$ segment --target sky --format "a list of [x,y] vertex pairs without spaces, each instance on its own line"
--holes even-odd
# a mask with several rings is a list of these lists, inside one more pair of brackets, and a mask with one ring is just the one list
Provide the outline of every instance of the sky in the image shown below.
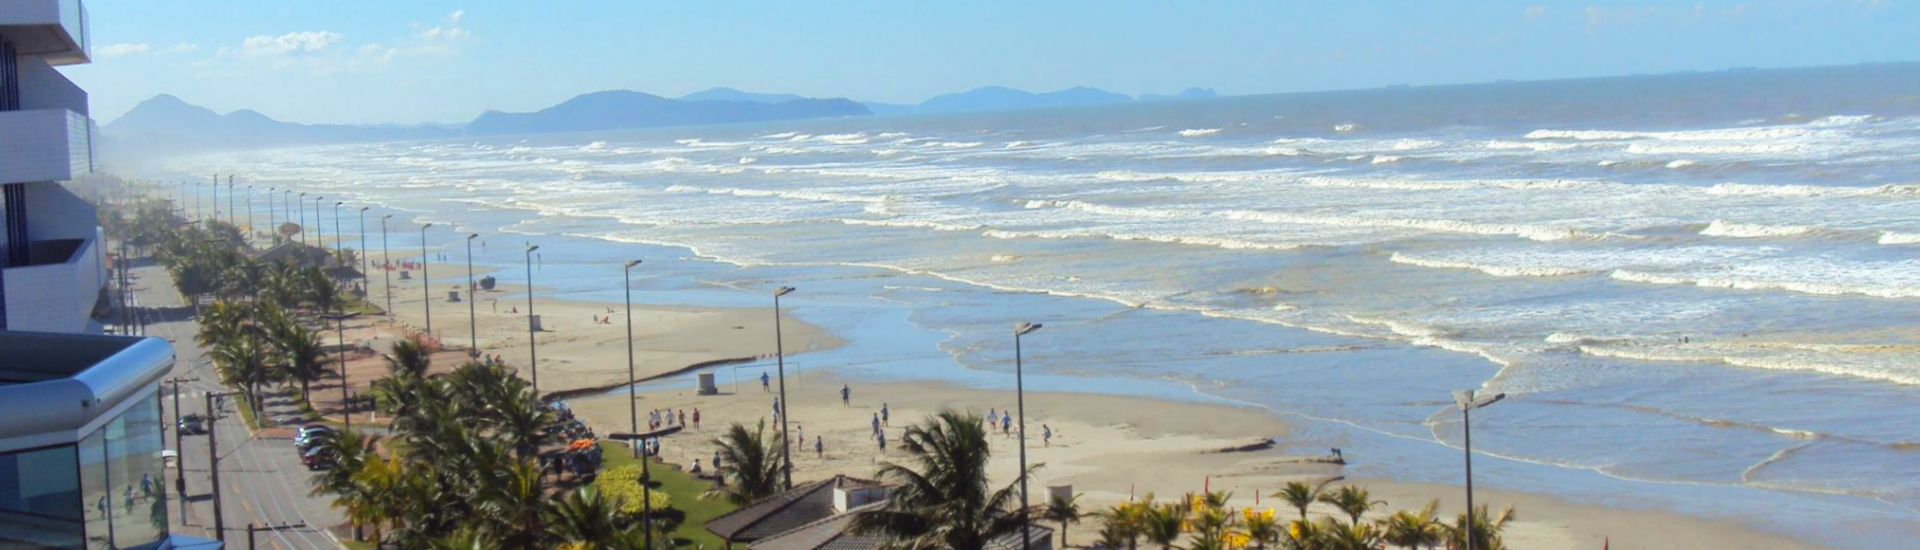
[[282,120],[311,123],[465,123],[485,110],[532,111],[593,90],[628,89],[673,96],[713,87],[904,103],[981,86],[1000,85],[1039,91],[1086,85],[1134,95],[1206,87],[1232,95],[1411,85],[1566,78],[1753,67],[1788,67],[1920,60],[1920,0],[1756,0],[1745,2],[1340,1],[1004,1],[826,0],[743,2],[721,0],[531,1],[461,0],[89,0],[95,62],[62,70],[91,94],[94,118],[106,124],[146,98],[165,92],[221,112],[250,108]]

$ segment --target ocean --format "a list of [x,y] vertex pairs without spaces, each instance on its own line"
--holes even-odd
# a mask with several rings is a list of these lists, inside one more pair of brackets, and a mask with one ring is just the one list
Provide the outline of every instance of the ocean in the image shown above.
[[1474,414],[1477,483],[1587,502],[1731,518],[1843,548],[1898,548],[1920,531],[1920,239],[1920,65],[1904,64],[1253,96],[1013,112],[864,118],[232,152],[173,159],[157,175],[233,173],[257,186],[307,191],[392,212],[394,249],[418,251],[420,222],[436,222],[429,244],[450,245],[466,230],[492,241],[480,260],[519,282],[521,242],[542,245],[536,283],[561,296],[618,300],[620,263],[644,257],[637,300],[703,305],[768,306],[767,289],[791,284],[795,313],[849,338],[849,346],[798,358],[800,367],[882,378],[939,378],[986,386],[1010,385],[1013,322],[1043,322],[1047,328],[1025,340],[1026,365],[1041,388],[1228,401],[1266,408],[1301,423],[1303,436],[1345,444],[1351,475],[1458,484],[1460,427],[1449,393],[1465,389],[1505,392],[1509,399]]

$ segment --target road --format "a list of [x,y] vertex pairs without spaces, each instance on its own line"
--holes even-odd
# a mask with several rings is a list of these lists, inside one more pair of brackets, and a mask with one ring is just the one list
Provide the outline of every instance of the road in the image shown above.
[[[287,430],[267,430],[257,434],[248,430],[235,410],[234,398],[228,398],[217,426],[222,502],[228,548],[245,549],[249,523],[272,527],[256,533],[256,547],[280,550],[338,550],[344,548],[326,527],[344,523],[343,515],[329,506],[330,498],[309,496],[309,472],[300,462]],[[179,384],[179,412],[205,414],[206,393],[226,391],[193,338],[197,331],[191,308],[173,288],[167,273],[160,265],[138,265],[131,270],[134,308],[144,323],[145,335],[172,340],[177,355],[170,377],[189,380]],[[209,490],[207,435],[190,435],[176,443],[174,430],[167,430],[168,449],[178,449],[185,467],[187,514],[181,514],[179,500],[168,504],[178,532],[214,538],[213,505]],[[292,420],[293,408],[281,395],[270,391],[267,396],[269,416]],[[161,394],[169,426],[175,417],[173,387],[170,383]]]

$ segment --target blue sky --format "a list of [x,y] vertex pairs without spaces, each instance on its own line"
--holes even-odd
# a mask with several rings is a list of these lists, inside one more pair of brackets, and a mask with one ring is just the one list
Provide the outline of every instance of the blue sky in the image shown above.
[[1920,7],[1905,0],[1789,0],[1736,2],[1348,1],[1002,1],[932,2],[905,0],[727,1],[253,0],[90,0],[96,62],[64,70],[91,93],[96,119],[110,121],[146,97],[167,92],[222,112],[249,107],[279,119],[303,122],[465,122],[485,110],[534,110],[589,91],[624,88],[672,96],[715,86],[894,102],[916,102],[936,94],[994,84],[1043,91],[1084,84],[1129,94],[1169,93],[1194,85],[1234,94],[1706,70],[1920,60]]

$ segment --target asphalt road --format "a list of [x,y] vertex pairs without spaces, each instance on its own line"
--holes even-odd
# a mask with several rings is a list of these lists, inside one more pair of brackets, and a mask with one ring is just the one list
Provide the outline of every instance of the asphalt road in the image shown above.
[[[326,527],[344,524],[343,515],[329,506],[330,498],[309,496],[309,472],[299,461],[288,430],[266,430],[258,434],[248,431],[235,408],[234,397],[228,397],[217,424],[223,514],[227,548],[246,549],[248,524],[268,527],[256,533],[256,547],[283,550],[336,550],[344,548]],[[205,413],[206,393],[226,391],[193,338],[197,331],[191,308],[173,287],[164,267],[144,265],[132,269],[135,308],[147,335],[169,339],[175,347],[176,359],[170,378],[188,379],[179,384],[179,413]],[[209,455],[207,435],[189,435],[177,442],[175,430],[169,430],[165,438],[169,449],[178,449],[185,467],[187,512],[182,515],[177,494],[169,506],[176,532],[213,538],[214,512],[208,468]],[[268,394],[268,417],[292,420],[293,408],[276,391]],[[173,385],[167,383],[161,393],[167,423],[171,426],[176,414]]]

